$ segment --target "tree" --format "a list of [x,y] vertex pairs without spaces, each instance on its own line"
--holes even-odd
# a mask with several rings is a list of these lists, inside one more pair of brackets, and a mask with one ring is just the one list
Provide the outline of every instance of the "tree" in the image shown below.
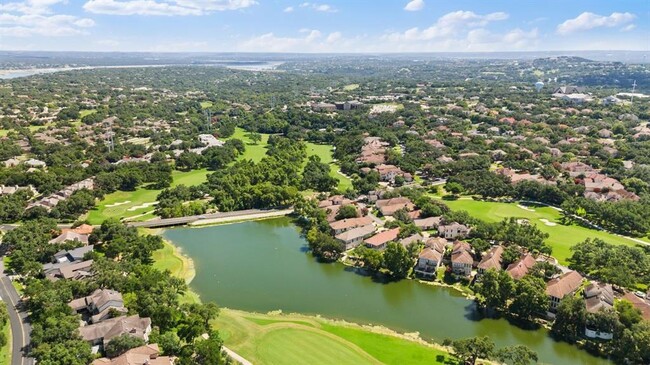
[[406,248],[402,244],[394,242],[389,242],[384,253],[384,263],[386,268],[390,271],[392,276],[397,279],[402,279],[407,276],[413,264],[411,256]]
[[630,328],[624,329],[620,336],[615,337],[613,347],[614,348],[613,355],[615,359],[617,359],[619,363],[638,364],[646,364],[650,363],[650,322],[646,321],[642,321],[635,324]]
[[110,340],[105,349],[106,356],[110,358],[116,357],[133,348],[145,345],[145,341],[141,338],[132,336],[128,334],[123,334]]
[[366,247],[361,245],[355,248],[355,255],[357,255],[363,263],[363,267],[367,270],[372,273],[379,271],[383,265],[384,256],[380,251],[372,249]]
[[615,310],[617,311],[620,322],[627,328],[631,328],[635,324],[642,320],[642,312],[637,308],[632,305],[632,303],[627,300],[623,299],[616,302],[614,306]]
[[77,340],[69,340],[64,342],[49,344],[49,343],[41,345],[35,348],[32,353],[34,357],[38,359],[38,364],[55,365],[86,365],[92,362],[95,357],[92,353],[90,345],[85,341],[79,339]]
[[247,135],[247,136],[253,143],[257,145],[262,140],[262,136],[260,133],[254,132],[249,132]]
[[581,336],[584,330],[586,315],[586,311],[584,303],[582,299],[570,295],[564,297],[560,302],[557,308],[556,317],[551,330],[551,334],[558,339],[560,339],[570,343],[576,342]]
[[528,365],[531,363],[536,363],[538,360],[538,356],[536,352],[524,345],[515,345],[499,349],[496,353],[495,357],[501,362],[508,364],[515,365]]
[[489,269],[482,274],[477,282],[474,286],[474,290],[480,302],[489,308],[493,308],[499,310],[506,309],[508,300],[512,297],[515,287],[514,279],[505,271],[501,270]]
[[490,337],[484,336],[482,337],[476,337],[458,340],[452,342],[452,348],[456,356],[467,364],[475,365],[477,360],[478,359],[490,359],[493,355],[495,350],[495,346]]
[[517,282],[516,281],[514,299],[509,308],[510,312],[525,320],[531,320],[535,314],[541,314],[547,312],[549,305],[549,299],[546,293],[546,284],[544,280],[538,277],[527,275]]
[[310,156],[306,165],[303,171],[303,176],[302,185],[303,189],[313,189],[322,192],[330,191],[338,184],[338,180],[330,175],[330,166],[321,162],[320,158],[316,155]]
[[196,341],[195,352],[193,360],[193,364],[210,365],[219,365],[228,363],[221,351],[223,343],[216,331],[210,331],[208,339]]
[[503,267],[506,267],[520,258],[521,254],[519,250],[516,246],[512,245],[507,247],[506,247],[503,252],[501,258]]
[[335,219],[338,220],[346,219],[351,218],[355,218],[359,215],[358,214],[356,207],[353,205],[342,205],[344,206],[340,207],[336,215]]
[[450,193],[454,195],[458,195],[459,194],[463,191],[463,187],[458,183],[454,182],[450,182],[450,183],[445,184],[445,190]]
[[333,237],[329,234],[319,231],[317,227],[312,227],[308,232],[306,237],[310,248],[314,256],[327,261],[335,261],[345,249],[344,244]]

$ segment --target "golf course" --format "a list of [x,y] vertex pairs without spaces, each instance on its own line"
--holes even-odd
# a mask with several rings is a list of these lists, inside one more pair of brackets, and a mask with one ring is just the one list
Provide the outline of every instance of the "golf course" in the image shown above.
[[576,244],[590,238],[597,238],[612,244],[628,245],[633,246],[638,244],[633,240],[606,232],[575,225],[564,225],[560,223],[561,213],[556,209],[545,206],[526,206],[515,203],[503,203],[479,201],[466,197],[455,200],[447,200],[443,202],[453,210],[464,210],[474,217],[489,222],[497,222],[510,217],[514,217],[526,219],[532,224],[534,224],[542,231],[549,234],[547,241],[553,250],[552,255],[558,259],[561,264],[566,264],[568,259],[572,254],[570,248]]

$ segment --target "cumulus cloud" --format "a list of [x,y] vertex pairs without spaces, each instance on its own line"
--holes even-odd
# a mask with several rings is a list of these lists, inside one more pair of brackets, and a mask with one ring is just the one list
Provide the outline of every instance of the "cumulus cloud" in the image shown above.
[[301,29],[298,36],[278,36],[273,33],[268,33],[252,38],[238,45],[238,51],[261,52],[339,52],[353,48],[356,45],[357,39],[345,39],[341,32],[336,31],[325,35],[321,31],[314,29]]
[[557,26],[557,33],[562,35],[580,31],[588,30],[601,27],[616,27],[625,25],[631,23],[636,17],[636,15],[628,12],[623,13],[615,12],[608,16],[599,15],[589,12],[584,12],[575,18],[567,20]]
[[413,0],[409,2],[408,2],[406,6],[405,5],[404,10],[409,11],[419,11],[423,9],[425,5],[425,4],[424,0]]
[[480,15],[470,11],[456,11],[444,15],[437,20],[435,24],[425,29],[413,28],[407,30],[403,32],[391,33],[385,36],[386,40],[396,41],[430,40],[444,38],[456,35],[471,28],[475,28],[484,26],[492,22],[504,20],[508,18],[508,13],[498,12]]
[[316,11],[323,12],[329,12],[331,13],[339,11],[337,9],[328,4],[323,4],[307,2],[304,2],[299,5],[300,8],[309,8]]
[[79,17],[70,15],[55,14],[51,8],[52,5],[65,2],[65,0],[28,0],[21,2],[12,2],[0,4],[0,36],[11,37],[22,37],[39,36],[48,37],[67,36],[83,34],[87,33],[87,28],[93,27],[95,23],[92,19]]
[[136,15],[169,16],[205,15],[217,11],[235,10],[249,7],[258,3],[254,0],[90,0],[82,6],[88,12],[101,14],[122,15]]

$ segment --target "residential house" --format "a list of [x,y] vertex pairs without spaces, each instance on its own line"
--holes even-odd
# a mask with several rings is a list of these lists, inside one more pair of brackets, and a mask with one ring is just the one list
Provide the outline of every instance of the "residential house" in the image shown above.
[[[602,310],[612,310],[614,303],[614,294],[611,284],[592,282],[584,289],[585,305],[587,311],[591,313],[597,313]],[[601,323],[591,323],[588,317],[585,327],[585,336],[588,338],[595,338],[603,340],[610,340],[614,338],[613,328],[603,328]]]
[[468,234],[470,229],[465,225],[454,222],[446,225],[440,225],[438,228],[439,234],[443,237],[447,239],[455,239],[464,237]]
[[76,241],[85,245],[87,245],[89,241],[88,240],[89,235],[81,234],[77,233],[73,231],[66,231],[55,238],[49,241],[50,244],[60,244],[60,243]]
[[633,306],[641,311],[642,318],[647,321],[650,321],[650,299],[647,297],[644,299],[637,296],[632,292],[628,292],[620,298],[629,301]]
[[45,264],[43,269],[46,278],[53,281],[61,279],[78,280],[92,276],[91,267],[92,269],[93,260],[88,260],[86,261],[65,262],[53,264]]
[[46,163],[43,161],[31,158],[24,162],[24,164],[32,168],[42,168],[46,167]]
[[498,270],[502,270],[502,255],[505,249],[500,244],[495,246],[491,247],[489,251],[485,254],[480,262],[477,266],[477,270],[479,274],[483,274],[486,271],[491,269]]
[[582,93],[586,90],[585,89],[584,87],[572,86],[564,86],[560,87],[556,87],[553,91],[553,94],[569,94]]
[[536,263],[535,259],[530,253],[526,253],[518,260],[512,263],[508,266],[506,270],[514,280],[519,280],[525,276],[529,271]]
[[118,337],[125,334],[142,339],[147,343],[151,329],[151,318],[142,318],[137,315],[132,316],[111,318],[100,322],[80,327],[79,330],[82,339],[88,342],[92,345],[100,345],[105,347],[111,339]]
[[175,361],[175,357],[164,356],[160,356],[160,351],[157,344],[149,344],[143,346],[137,347],[129,350],[117,357],[110,359],[105,357],[94,360],[91,365],[174,365]]
[[404,209],[408,211],[412,211],[416,206],[411,202],[409,198],[403,197],[399,197],[395,198],[376,200],[376,206],[383,216],[392,216],[397,210]]
[[467,276],[471,275],[472,268],[474,261],[471,246],[467,242],[461,241],[456,241],[453,246],[452,251],[451,259],[452,267],[452,272],[458,275]]
[[550,299],[550,308],[553,312],[565,296],[574,294],[576,290],[580,288],[583,278],[577,271],[570,271],[558,277],[551,280],[547,283],[546,293]]
[[414,219],[414,222],[413,220],[414,225],[422,230],[428,230],[437,229],[440,224],[442,217],[426,217],[428,218]]
[[96,289],[91,295],[73,300],[67,304],[77,313],[82,312],[88,314],[90,323],[97,323],[107,319],[113,314],[125,315],[128,311],[124,306],[124,302],[121,293],[108,289]]
[[406,247],[410,245],[412,243],[420,242],[424,242],[424,237],[420,234],[415,234],[408,237],[404,238],[399,241],[399,243]]
[[360,244],[366,238],[371,236],[376,230],[374,225],[370,224],[365,226],[354,228],[350,230],[346,231],[335,236],[335,238],[344,244],[346,250],[354,248]]
[[368,216],[353,218],[344,219],[336,221],[330,223],[330,227],[334,235],[337,235],[344,232],[349,230],[355,228],[368,225],[373,223],[373,219]]
[[93,251],[94,245],[87,245],[89,246],[84,246],[69,250],[62,250],[54,254],[54,262],[59,263],[74,262],[82,260],[86,254]]
[[432,278],[436,276],[437,269],[442,261],[444,251],[441,252],[433,248],[425,247],[420,253],[418,257],[418,261],[414,270],[415,273],[426,278]]
[[381,250],[385,248],[388,242],[395,241],[399,234],[400,228],[394,228],[392,229],[386,230],[376,234],[369,238],[364,241],[366,247],[378,250]]

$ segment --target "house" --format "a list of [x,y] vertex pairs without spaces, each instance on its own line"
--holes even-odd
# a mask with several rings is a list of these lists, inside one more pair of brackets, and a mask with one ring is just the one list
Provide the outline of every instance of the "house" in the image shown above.
[[426,218],[418,219],[414,219],[413,224],[414,222],[414,225],[422,230],[428,230],[437,229],[442,219],[442,217],[428,217]]
[[117,357],[111,359],[107,358],[100,358],[93,361],[91,365],[174,365],[175,361],[175,357],[164,356],[160,356],[160,351],[157,344],[150,344],[138,347],[129,350]]
[[566,162],[561,165],[564,170],[568,172],[569,176],[573,177],[577,177],[581,175],[585,175],[597,171],[592,167],[584,163],[580,162]]
[[312,110],[317,112],[321,111],[332,112],[336,110],[337,108],[335,104],[327,103],[316,103],[311,105]]
[[627,293],[623,295],[621,299],[629,301],[635,308],[639,309],[644,320],[650,321],[650,301],[647,296],[646,299],[642,299],[631,292],[627,292]]
[[406,247],[410,245],[411,243],[424,242],[424,238],[422,235],[418,234],[415,234],[408,237],[404,238],[399,241],[399,243]]
[[565,296],[573,294],[581,286],[583,278],[577,271],[570,271],[558,277],[551,280],[547,283],[546,293],[550,299],[550,308],[553,312]]
[[91,267],[92,269],[93,260],[86,260],[88,261],[76,262],[65,262],[53,264],[45,264],[43,268],[45,276],[48,279],[54,281],[61,279],[80,280],[84,278],[92,276]]
[[411,202],[409,198],[403,197],[396,197],[398,198],[385,199],[377,200],[375,204],[376,206],[383,216],[392,216],[397,210],[404,209],[410,211],[414,209],[415,205]]
[[337,235],[351,229],[363,226],[369,225],[373,223],[373,219],[368,216],[363,216],[365,217],[351,218],[335,221],[330,223],[330,227],[334,235]]
[[98,323],[111,317],[112,315],[116,314],[125,315],[128,311],[124,306],[124,302],[121,293],[108,289],[96,289],[91,295],[81,298],[75,299],[67,304],[76,312],[87,312],[90,316],[90,323]]
[[357,246],[366,238],[371,236],[375,231],[374,225],[370,224],[368,225],[359,227],[346,231],[335,236],[335,238],[341,242],[345,245],[345,249],[348,250]]
[[20,162],[20,161],[14,158],[10,158],[10,159],[3,161],[4,166],[8,168],[18,166],[18,165]]
[[62,250],[54,254],[54,261],[57,263],[74,262],[82,260],[87,253],[93,251],[94,245],[87,245],[89,246],[84,246],[77,248],[69,250]]
[[221,147],[226,143],[224,142],[219,140],[214,136],[210,134],[199,134],[198,137],[199,141],[203,146],[210,147]]
[[89,244],[88,243],[88,235],[80,234],[73,231],[66,231],[55,238],[49,241],[50,244],[58,244],[71,241],[76,241],[85,245]]
[[582,93],[586,90],[582,87],[572,86],[563,86],[561,87],[557,87],[553,90],[553,94],[567,94]]
[[30,159],[24,162],[24,164],[32,168],[42,168],[46,167],[46,163],[43,161],[31,158]]
[[440,225],[438,228],[439,234],[443,237],[447,239],[454,239],[461,238],[465,236],[469,233],[469,228],[465,225],[454,222],[447,225]]
[[92,345],[100,345],[105,346],[112,339],[124,334],[143,339],[146,343],[151,332],[151,318],[142,318],[137,315],[132,316],[111,318],[97,323],[79,327],[79,331],[83,340],[88,342]]
[[452,267],[452,272],[458,275],[469,276],[471,275],[472,268],[474,261],[470,245],[466,242],[462,241],[456,241],[453,246],[452,251],[451,259]]
[[482,274],[486,271],[491,269],[498,270],[502,269],[502,256],[504,249],[502,245],[496,245],[491,248],[483,257],[477,267],[478,274]]
[[388,242],[395,241],[399,234],[400,228],[393,228],[376,234],[369,238],[364,241],[366,247],[374,249],[381,250],[385,248]]
[[614,302],[614,294],[612,286],[610,284],[595,282],[591,282],[584,290],[584,294],[586,310],[591,313],[596,313],[601,310],[613,308]]
[[415,273],[426,278],[430,278],[435,277],[438,267],[439,267],[443,257],[444,251],[442,252],[430,247],[425,247],[420,253],[418,257],[418,261],[414,270]]
[[536,263],[535,258],[529,253],[527,253],[518,260],[512,263],[508,266],[506,270],[514,280],[519,280],[524,277],[529,271]]

